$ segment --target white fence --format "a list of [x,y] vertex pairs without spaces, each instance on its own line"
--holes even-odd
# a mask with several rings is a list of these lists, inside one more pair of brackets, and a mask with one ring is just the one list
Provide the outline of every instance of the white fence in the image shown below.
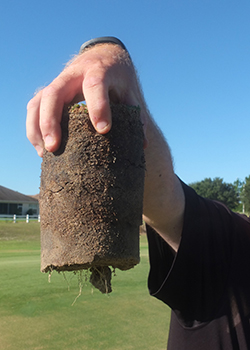
[[13,214],[15,215],[10,215],[0,214],[0,220],[11,221],[14,223],[16,223],[18,221],[26,221],[26,223],[28,223],[35,220],[39,222],[40,222],[40,215],[19,215]]

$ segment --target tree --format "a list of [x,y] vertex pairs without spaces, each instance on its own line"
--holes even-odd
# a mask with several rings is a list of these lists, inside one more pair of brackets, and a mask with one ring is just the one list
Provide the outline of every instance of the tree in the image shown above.
[[244,181],[237,179],[234,183],[235,188],[238,194],[240,204],[238,208],[237,208],[239,212],[241,212],[246,213],[244,212],[250,213],[250,176],[249,176],[245,178]]
[[197,193],[203,197],[221,202],[227,206],[230,210],[235,210],[239,204],[239,196],[236,190],[234,185],[230,183],[223,182],[223,179],[217,177],[213,179],[209,178],[205,178],[204,180],[190,184],[190,185]]
[[243,185],[242,194],[242,202],[244,203],[245,211],[250,212],[250,176],[249,176],[247,177],[246,177]]
[[236,192],[238,196],[239,204],[237,208],[236,207],[236,211],[245,213],[245,204],[243,198],[243,194],[244,190],[245,182],[240,180],[241,179],[237,179],[233,184]]

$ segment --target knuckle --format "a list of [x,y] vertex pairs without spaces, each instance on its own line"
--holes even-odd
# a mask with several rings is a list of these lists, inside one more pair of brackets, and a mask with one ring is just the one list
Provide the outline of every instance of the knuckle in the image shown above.
[[48,117],[44,117],[40,119],[40,127],[43,133],[46,133],[47,131],[52,129],[53,128],[54,128],[55,123],[52,118]]
[[36,94],[27,104],[27,111],[31,110],[32,109],[37,108],[38,105],[40,100],[40,93]]
[[84,84],[83,84],[85,89],[93,89],[99,86],[103,83],[104,78],[102,76],[98,75],[96,73],[93,75],[88,75],[84,80]]
[[87,88],[91,89],[97,87],[97,86],[105,84],[107,73],[107,69],[103,66],[102,62],[99,61],[92,64],[86,71],[83,83],[84,87]]
[[51,84],[43,89],[42,94],[42,98],[46,98],[58,94],[59,89],[58,88],[55,84],[51,83]]
[[32,109],[36,106],[36,104],[34,100],[34,98],[30,100],[27,104],[27,111],[31,110]]

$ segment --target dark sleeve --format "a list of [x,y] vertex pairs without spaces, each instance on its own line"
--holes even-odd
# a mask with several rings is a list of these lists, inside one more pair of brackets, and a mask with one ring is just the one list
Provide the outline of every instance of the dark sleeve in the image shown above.
[[[224,293],[231,282],[232,272],[236,267],[231,268],[235,261],[235,250],[248,245],[250,249],[249,237],[250,227],[249,221],[230,211],[220,203],[205,199],[197,195],[193,189],[182,183],[185,195],[185,205],[184,226],[180,246],[178,251],[175,255],[166,242],[149,227],[147,229],[150,259],[150,270],[148,284],[150,293],[170,306],[186,324],[190,321],[206,322],[212,319],[223,301]],[[245,231],[248,231],[248,236],[244,237]]]

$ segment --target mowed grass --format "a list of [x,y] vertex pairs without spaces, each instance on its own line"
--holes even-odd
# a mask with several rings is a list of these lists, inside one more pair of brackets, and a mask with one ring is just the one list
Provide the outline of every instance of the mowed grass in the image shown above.
[[[64,275],[54,272],[49,283],[48,274],[40,273],[40,227],[38,222],[31,222],[27,224],[23,222],[13,223],[0,222],[0,350],[40,350],[44,349],[53,350],[92,350],[107,349],[116,350],[141,349],[160,350],[166,349],[170,312],[167,306],[154,298],[149,296],[147,288],[147,277],[149,268],[146,237],[141,237],[141,263],[133,269],[123,272],[118,270],[112,280],[113,293],[104,295],[84,281],[84,275],[81,279],[79,274],[68,273]],[[76,299],[79,294],[79,281],[83,283],[82,294]]]

